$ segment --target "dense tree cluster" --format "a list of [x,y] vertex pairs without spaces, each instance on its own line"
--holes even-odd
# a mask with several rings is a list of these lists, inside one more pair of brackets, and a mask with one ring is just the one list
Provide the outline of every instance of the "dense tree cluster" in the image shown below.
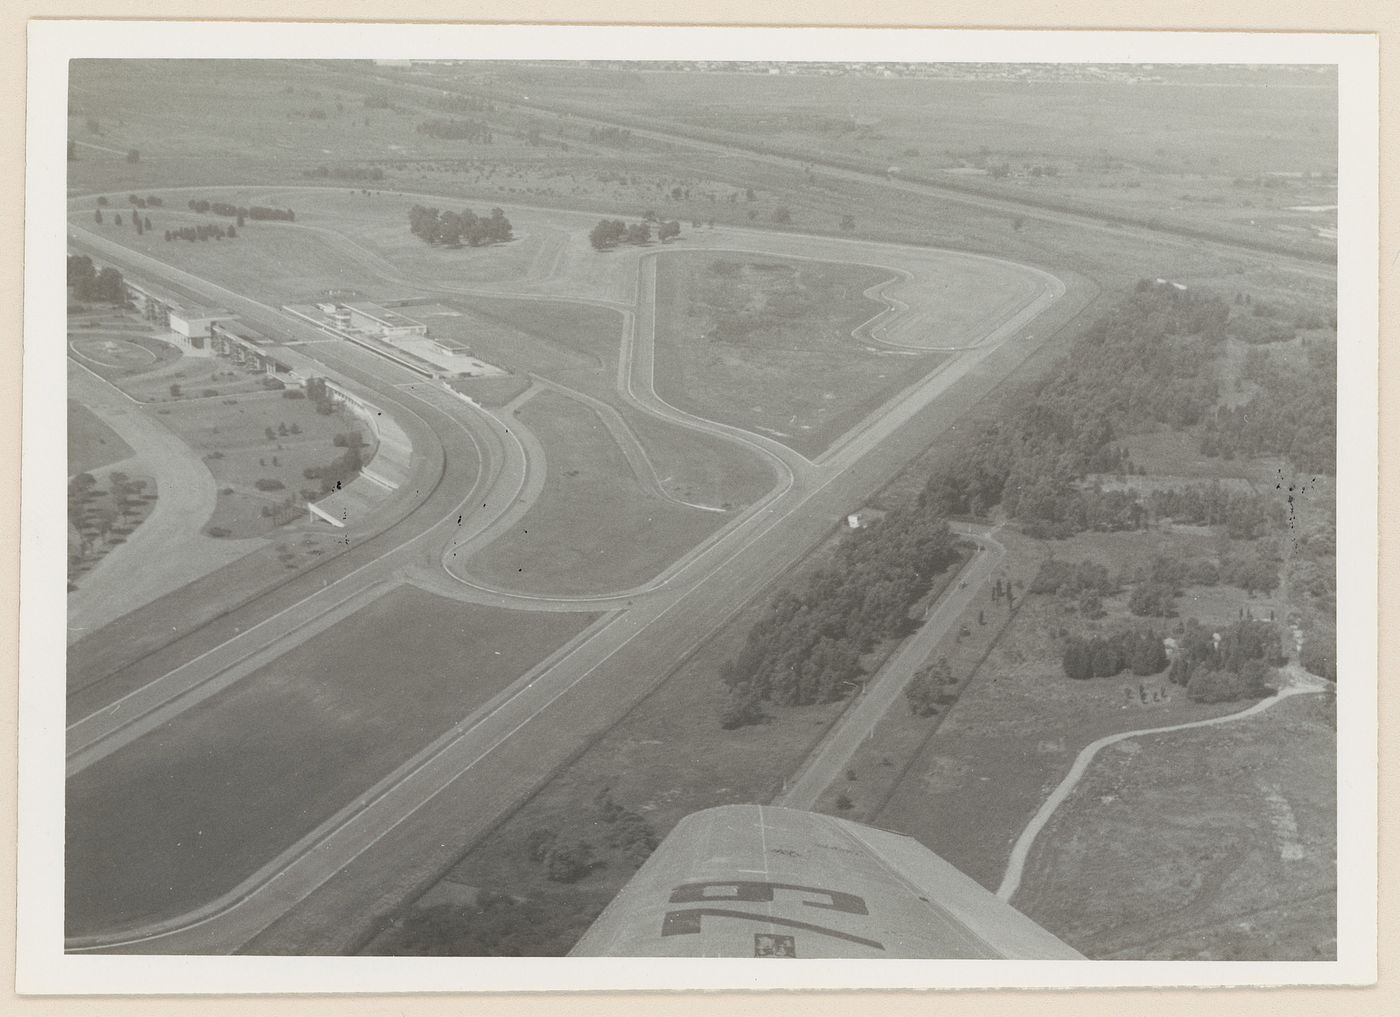
[[933,579],[957,559],[954,536],[943,519],[922,508],[910,507],[896,511],[842,543],[832,564],[815,572],[801,591],[782,591],[753,625],[738,656],[721,668],[721,678],[729,693],[720,721],[727,729],[759,721],[763,715],[762,704],[805,705],[839,699],[862,672],[859,657],[879,639],[906,633],[911,606],[930,589]]
[[124,304],[127,298],[123,276],[117,269],[109,267],[97,271],[90,257],[83,255],[72,255],[67,258],[67,285],[73,289],[75,300],[84,301]]
[[1181,513],[1182,519],[1221,521],[1237,534],[1257,533],[1277,519],[1277,509],[1259,498],[1204,489],[1153,494],[1145,503],[1135,491],[1083,486],[1087,474],[1132,472],[1132,467],[1116,437],[1148,425],[1201,429],[1206,443],[1228,444],[1242,452],[1287,455],[1298,468],[1331,472],[1335,430],[1335,366],[1329,346],[1310,349],[1314,370],[1302,375],[1269,366],[1256,367],[1254,380],[1264,389],[1241,408],[1216,408],[1218,393],[1213,364],[1231,309],[1222,299],[1146,282],[1125,302],[1095,322],[1075,344],[1066,360],[1043,382],[1028,389],[1019,409],[980,430],[965,454],[932,473],[922,499],[937,513],[982,515],[998,504],[1032,536],[1061,537],[1085,530],[1123,530],[1145,525],[1151,517]]
[[1072,562],[1052,557],[1043,563],[1028,587],[1028,593],[1051,594],[1073,598],[1088,592],[1101,596],[1109,596],[1117,591],[1117,586],[1105,566],[1091,561]]
[[1190,698],[1203,702],[1220,702],[1269,695],[1272,669],[1286,663],[1278,630],[1273,623],[1251,619],[1243,619],[1218,632],[1208,629],[1191,619],[1176,634],[1177,648],[1173,655],[1169,675],[1171,681],[1186,688]]
[[513,238],[512,225],[501,208],[493,208],[488,216],[480,217],[471,211],[454,212],[414,205],[409,214],[410,231],[426,243],[458,248],[463,244],[474,247],[508,241]]
[[917,716],[924,717],[938,714],[940,706],[950,705],[956,698],[948,688],[956,684],[956,679],[946,658],[941,656],[936,662],[923,667],[913,675],[905,690],[905,696],[911,712]]
[[[604,219],[599,221],[591,231],[589,237],[591,245],[597,250],[607,250],[624,243],[639,245],[650,243],[652,235],[650,222],[644,220],[630,225],[619,219]],[[679,235],[680,229],[679,222],[667,222],[659,227],[658,236],[663,240]],[[665,231],[663,236],[661,230]]]
[[295,213],[291,208],[281,209],[257,205],[246,207],[239,206],[226,202],[212,202],[205,199],[191,199],[188,204],[189,209],[200,214],[210,213],[236,219],[240,227],[247,218],[257,221],[295,221]]
[[1157,674],[1166,669],[1169,663],[1162,636],[1150,628],[1143,630],[1126,630],[1107,637],[1071,638],[1066,644],[1062,660],[1063,670],[1068,677],[1078,680],[1100,677],[1113,677],[1129,669],[1135,676],[1147,676]]
[[1227,490],[1217,480],[1206,484],[1189,485],[1182,488],[1156,489],[1147,496],[1148,507],[1153,518],[1169,518],[1176,522],[1194,525],[1223,526],[1233,539],[1252,540],[1282,525],[1287,517],[1284,504],[1280,499],[1260,495],[1250,491]]
[[[131,193],[128,197],[129,204],[134,207],[144,209],[150,207],[159,207],[163,206],[163,199],[153,195],[141,196]],[[105,204],[105,202],[100,201],[99,204]]]
[[1329,343],[1313,343],[1307,347],[1308,365],[1306,370],[1289,369],[1272,356],[1246,359],[1247,374],[1260,390],[1240,406],[1219,408],[1205,421],[1200,448],[1206,455],[1222,457],[1272,455],[1282,456],[1296,469],[1309,474],[1336,475],[1336,368],[1335,347]]
[[494,136],[490,125],[480,121],[472,120],[436,119],[419,123],[415,131],[442,140],[462,140],[487,144],[493,144]]

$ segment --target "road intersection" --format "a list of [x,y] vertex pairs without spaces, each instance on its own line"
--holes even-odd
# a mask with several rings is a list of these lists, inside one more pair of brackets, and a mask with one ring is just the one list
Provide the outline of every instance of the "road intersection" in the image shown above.
[[[688,414],[666,403],[655,391],[655,253],[639,259],[635,302],[625,311],[616,386],[628,403],[654,416],[740,445],[774,465],[778,486],[649,583],[587,597],[547,597],[492,587],[470,577],[471,555],[517,523],[542,488],[543,451],[509,406],[492,410],[372,360],[368,353],[319,342],[307,350],[340,378],[367,390],[419,440],[455,451],[469,447],[480,468],[473,476],[453,454],[437,453],[439,482],[407,524],[336,577],[140,687],[73,721],[69,731],[69,774],[81,772],[343,617],[394,583],[408,582],[467,601],[522,608],[603,612],[598,622],[491,702],[462,721],[361,797],[214,900],[194,910],[119,930],[81,930],[68,948],[204,952],[236,950],[332,880],[340,881],[391,835],[397,835],[436,799],[536,720],[613,685],[644,689],[658,680],[657,661],[681,659],[826,531],[861,485],[853,470],[1011,339],[1024,336],[1026,324],[1065,292],[1051,276],[1035,300],[892,399],[814,460],[769,437]],[[298,327],[278,310],[92,235],[79,235],[76,244],[135,272],[216,300],[265,328],[293,333]],[[746,251],[760,246],[747,237],[734,235],[723,242]],[[639,675],[634,660],[645,643],[647,666]]]

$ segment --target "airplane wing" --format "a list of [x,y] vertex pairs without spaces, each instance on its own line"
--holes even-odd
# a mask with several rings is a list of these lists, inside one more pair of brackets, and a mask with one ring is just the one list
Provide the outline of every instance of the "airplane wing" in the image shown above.
[[570,952],[572,956],[1083,959],[1079,953],[911,838],[822,814],[771,806],[729,805],[692,813],[675,827]]

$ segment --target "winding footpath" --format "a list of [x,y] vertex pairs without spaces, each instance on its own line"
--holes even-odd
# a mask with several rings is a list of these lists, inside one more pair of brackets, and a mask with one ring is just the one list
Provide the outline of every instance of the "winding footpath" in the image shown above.
[[1015,843],[1002,881],[996,893],[1001,900],[1010,901],[1019,889],[1025,865],[1036,840],[1055,812],[1074,790],[1099,751],[1112,744],[1140,737],[1236,722],[1261,713],[1293,695],[1322,693],[1328,688],[1324,681],[1304,673],[1294,665],[1281,672],[1288,683],[1274,695],[1238,712],[1202,720],[1154,728],[1131,730],[1103,737],[1087,745],[1079,754],[1069,772],[1042,805]]

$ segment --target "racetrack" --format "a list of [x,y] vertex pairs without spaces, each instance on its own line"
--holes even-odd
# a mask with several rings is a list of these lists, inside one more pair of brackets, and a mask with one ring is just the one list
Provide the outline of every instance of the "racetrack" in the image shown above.
[[[261,883],[246,885],[216,906],[156,916],[144,926],[106,932],[88,925],[70,948],[209,952],[233,950],[267,930],[258,946],[284,933],[310,945],[348,934],[341,910],[356,893],[364,900],[388,900],[486,823],[632,702],[824,534],[852,503],[957,418],[969,401],[1028,351],[1011,343],[1024,324],[1065,292],[1047,282],[1037,300],[874,412],[813,461],[774,439],[676,410],[655,392],[655,253],[616,263],[633,274],[636,303],[627,309],[617,370],[618,392],[628,405],[666,421],[737,444],[775,464],[780,485],[648,584],[586,597],[526,595],[498,589],[454,568],[522,520],[544,482],[534,436],[519,426],[515,404],[489,411],[429,382],[411,379],[360,351],[317,338],[301,348],[386,405],[415,441],[443,448],[438,485],[399,524],[356,545],[332,563],[276,595],[237,611],[233,634],[206,633],[160,658],[180,662],[75,722],[70,734],[70,764],[78,773],[162,724],[184,725],[199,717],[206,701],[267,654],[275,657],[372,584],[412,581],[460,599],[492,605],[548,610],[610,612],[607,623],[561,653],[511,697],[462,718],[447,741],[426,747],[407,770],[386,776],[381,792],[264,865]],[[262,327],[289,330],[285,317],[243,296],[136,255],[122,264],[216,297]],[[400,853],[393,878],[385,880],[386,850]],[[971,384],[960,401],[942,398],[963,379]],[[715,233],[718,244],[752,243],[748,237]],[[451,815],[452,845],[442,843],[441,824]]]

